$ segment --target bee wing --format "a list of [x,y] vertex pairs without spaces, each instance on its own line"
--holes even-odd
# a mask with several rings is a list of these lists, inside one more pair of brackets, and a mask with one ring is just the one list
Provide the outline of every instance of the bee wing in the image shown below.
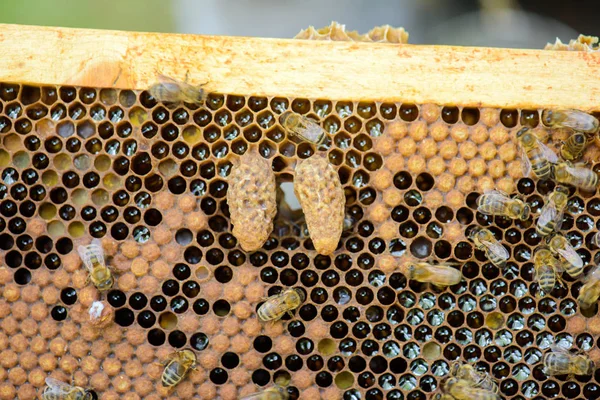
[[99,240],[95,239],[90,245],[86,246],[79,246],[78,251],[83,263],[87,269],[91,272],[93,271],[95,262],[104,265],[104,254],[102,246]]
[[508,252],[504,246],[498,242],[489,242],[491,241],[482,240],[481,243],[485,245],[494,255],[505,260],[508,260],[510,256]]
[[484,192],[485,195],[494,196],[499,196],[504,198],[509,199],[509,195],[504,192],[500,190],[496,189],[486,189]]
[[559,161],[558,157],[554,151],[553,151],[548,147],[540,141],[538,139],[538,144],[541,151],[543,155],[546,160],[552,163],[556,163]]
[[46,394],[51,394],[57,396],[63,396],[71,393],[74,387],[70,385],[56,379],[50,377],[46,377],[45,382],[49,389],[44,392]]
[[521,150],[521,157],[522,169],[524,177],[529,177],[531,172],[531,163],[526,153],[522,147]]
[[540,215],[537,223],[539,227],[547,224],[551,221],[556,221],[556,230],[560,229],[559,228],[559,220],[562,224],[563,211],[558,211],[553,201],[548,201],[543,207],[540,213]]
[[157,73],[157,78],[160,83],[167,84],[171,84],[180,85],[182,82],[175,79],[162,74],[163,73]]
[[581,168],[569,166],[566,166],[566,170],[573,176],[578,179],[582,180],[586,180],[588,176],[589,172],[594,172],[585,168]]
[[558,249],[557,253],[561,255],[565,260],[575,267],[579,268],[583,267],[583,261],[579,255],[575,250],[574,248],[567,244],[564,248],[560,249]]

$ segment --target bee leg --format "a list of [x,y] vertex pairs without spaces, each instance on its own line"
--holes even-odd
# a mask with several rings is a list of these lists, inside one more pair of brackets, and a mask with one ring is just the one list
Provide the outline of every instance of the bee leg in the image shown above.
[[290,317],[291,318],[293,319],[294,318],[294,314],[290,311],[287,311],[287,313]]
[[189,79],[189,70],[187,70],[186,72],[185,81],[183,82],[187,83]]

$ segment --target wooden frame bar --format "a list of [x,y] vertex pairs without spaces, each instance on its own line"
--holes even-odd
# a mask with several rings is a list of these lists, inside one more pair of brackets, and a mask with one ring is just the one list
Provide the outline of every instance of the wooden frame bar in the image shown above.
[[183,80],[188,70],[190,82],[196,84],[208,81],[207,89],[211,91],[249,95],[339,99],[344,100],[370,100],[519,108],[568,107],[591,111],[600,109],[600,53],[566,52],[489,48],[401,45],[346,42],[320,42],[299,40],[147,33],[41,27],[13,25],[0,25],[0,53],[2,57],[0,81],[26,83],[145,89],[155,81],[157,72]]

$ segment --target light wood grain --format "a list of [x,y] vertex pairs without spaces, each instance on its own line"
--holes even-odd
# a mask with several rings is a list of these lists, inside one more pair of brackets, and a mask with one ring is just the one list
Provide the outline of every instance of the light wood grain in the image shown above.
[[571,107],[587,110],[600,109],[600,54],[488,48],[401,45],[345,42],[320,42],[297,40],[145,33],[54,28],[12,25],[0,25],[1,81],[143,89],[156,81],[156,72],[182,79],[188,70],[191,84],[209,81],[208,89],[217,92],[255,95],[360,100],[372,100],[486,106],[535,108],[542,107]]

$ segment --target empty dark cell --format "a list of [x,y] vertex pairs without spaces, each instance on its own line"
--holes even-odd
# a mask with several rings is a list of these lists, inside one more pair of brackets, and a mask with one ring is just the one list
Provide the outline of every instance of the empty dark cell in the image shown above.
[[156,346],[160,346],[164,344],[166,339],[166,335],[165,334],[162,330],[156,328],[151,330],[148,333],[148,341],[151,345]]
[[60,238],[56,243],[56,249],[60,254],[64,255],[70,253],[73,249],[73,243],[71,239],[67,238]]
[[336,271],[332,270],[328,270],[323,273],[321,277],[322,282],[327,286],[330,287],[336,286],[339,283],[340,279],[339,275]]
[[147,329],[153,326],[156,322],[156,316],[151,311],[147,310],[145,310],[138,314],[137,321],[139,325],[143,328]]
[[188,264],[196,264],[200,262],[202,258],[202,253],[200,249],[196,247],[188,247],[184,252],[184,258]]
[[[26,234],[19,236],[16,241],[17,246],[20,250],[25,251],[31,250],[33,248],[34,242],[32,237]],[[12,241],[12,236],[10,239],[10,247],[1,249],[6,250],[11,247],[12,247],[13,242]],[[7,236],[1,236],[0,240],[4,239]]]
[[6,222],[4,218],[0,218],[0,232],[4,230],[6,227]]
[[372,302],[374,297],[373,291],[370,288],[366,287],[362,287],[357,290],[356,294],[356,298],[359,304],[364,305],[366,305]]
[[[34,135],[30,135],[25,138],[24,142],[25,148],[26,148],[30,151],[34,151],[38,150],[41,145],[41,141],[38,137]],[[39,167],[35,165],[33,166],[37,169],[44,169]]]
[[171,178],[168,182],[168,188],[170,192],[177,195],[180,194],[184,193],[186,190],[186,184],[187,186],[185,179],[179,176],[178,176]]
[[96,187],[100,182],[100,177],[97,173],[93,172],[88,172],[90,173],[86,173],[83,177],[83,183],[86,188],[90,189]]
[[210,217],[209,221],[208,219],[208,224],[209,228],[216,232],[224,232],[228,230],[229,228],[229,224],[226,219],[219,215],[215,215],[214,217]]
[[527,196],[533,193],[535,189],[535,184],[532,179],[528,178],[520,178],[517,184],[517,190],[522,194]]
[[508,128],[512,128],[515,127],[519,120],[518,111],[514,109],[503,109],[500,113],[500,120],[503,125]]
[[432,216],[431,211],[427,208],[423,207],[419,207],[413,211],[413,217],[417,223],[422,224],[426,224],[430,220]]
[[263,335],[262,335],[255,338],[253,344],[254,349],[262,353],[265,353],[271,350],[272,346],[272,341],[270,337]]
[[458,120],[460,115],[460,112],[458,108],[454,106],[446,106],[442,108],[441,116],[443,121],[449,124],[454,124],[459,121]]
[[354,356],[349,360],[348,365],[350,370],[355,373],[359,373],[365,369],[367,365],[365,359],[359,356]]
[[27,269],[23,268],[19,268],[14,274],[14,280],[17,284],[21,285],[25,285],[29,283],[31,280],[31,272]]
[[280,282],[286,286],[292,286],[296,284],[298,280],[298,275],[296,271],[292,269],[287,268],[282,271],[280,275]]
[[163,283],[162,288],[163,293],[168,296],[174,296],[179,292],[179,288],[180,288],[179,284],[176,280],[170,279]]
[[32,200],[36,201],[40,201],[44,199],[46,195],[46,191],[44,187],[40,185],[34,185],[30,190],[30,191],[29,195]]
[[451,250],[452,247],[450,243],[444,240],[440,240],[435,243],[434,247],[434,251],[437,257],[442,259],[450,257],[452,253]]
[[132,192],[136,192],[142,188],[142,180],[138,177],[134,175],[129,175],[125,180],[125,187],[128,191]]
[[221,358],[221,362],[224,367],[230,369],[236,368],[239,364],[239,357],[236,353],[230,352],[226,352]]
[[317,315],[317,310],[315,306],[311,304],[304,304],[300,309],[298,313],[298,314],[302,319],[306,321],[310,321],[314,319]]
[[[232,279],[233,275],[233,271],[227,266],[219,266],[215,271],[214,275],[218,282],[222,283],[226,283],[228,282]],[[208,260],[208,256],[207,254],[207,258]]]
[[205,214],[210,215],[214,214],[216,212],[217,208],[217,202],[213,199],[209,197],[205,198],[203,198],[200,205],[202,210]]
[[47,255],[44,260],[44,263],[47,268],[51,270],[54,270],[60,267],[61,263],[61,259],[60,258],[57,254],[53,253]]
[[10,200],[4,200],[0,205],[0,212],[3,216],[8,217],[12,217],[17,214],[18,209],[17,205],[14,201]]
[[12,198],[18,201],[24,200],[27,196],[28,192],[27,188],[24,184],[20,183],[17,183],[11,187],[10,192]]
[[194,302],[193,307],[194,312],[199,315],[204,315],[209,311],[210,307],[209,303],[204,299],[199,299]]
[[117,208],[113,206],[105,206],[101,211],[101,215],[102,219],[106,222],[113,222],[118,218],[119,214],[119,212]]
[[252,375],[252,382],[259,386],[264,386],[268,384],[271,378],[269,372],[263,369],[259,369],[254,371]]
[[124,190],[120,190],[116,192],[115,192],[112,197],[113,203],[118,206],[124,206],[128,204],[130,200],[130,195]]
[[411,221],[406,221],[399,226],[399,231],[402,236],[411,239],[409,238],[413,238],[418,234],[419,228],[418,226],[415,222]]
[[146,152],[141,152],[135,156],[132,160],[132,170],[137,174],[142,176],[148,174],[152,169],[151,156]]
[[367,356],[370,357],[378,353],[379,349],[379,345],[375,341],[371,340],[367,340],[362,343],[361,348],[361,352]]
[[383,239],[377,238],[373,238],[369,243],[369,249],[372,253],[377,254],[381,254],[384,250],[385,252],[386,245],[385,241]]
[[390,305],[395,301],[395,297],[396,297],[395,293],[391,288],[387,287],[383,287],[379,289],[377,294],[377,298],[380,303],[384,305]]
[[53,246],[53,243],[51,239],[47,236],[41,236],[36,239],[35,243],[36,249],[42,253],[48,253],[52,250]]
[[417,106],[413,104],[407,103],[403,103],[400,108],[399,111],[399,116],[400,116],[402,120],[410,122],[415,120],[417,119],[419,115],[419,111]]
[[89,227],[89,231],[91,236],[95,238],[100,238],[105,236],[107,232],[107,229],[105,224],[99,221],[97,221],[92,223]]
[[278,273],[274,268],[270,267],[266,267],[266,268],[261,269],[260,276],[262,281],[268,283],[275,283],[278,279]]
[[347,324],[342,321],[336,321],[330,328],[330,333],[333,338],[337,339],[341,339],[347,336],[349,329],[347,325]]
[[325,371],[322,371],[316,375],[315,380],[318,386],[323,387],[330,387],[333,382],[333,378],[331,374]]
[[33,169],[30,168],[25,170],[21,173],[21,178],[24,183],[28,185],[32,185],[38,181],[39,177],[38,173]]
[[91,206],[85,206],[81,211],[81,217],[86,221],[90,221],[96,218],[97,214],[97,212],[95,208]]
[[118,290],[112,290],[108,293],[107,298],[107,300],[112,307],[117,308],[121,307],[125,304],[126,300],[126,296],[125,295],[122,291]]
[[296,342],[296,350],[299,354],[304,355],[310,354],[314,349],[314,345],[313,341],[307,338],[302,338]]
[[210,264],[215,265],[222,263],[222,262],[224,258],[224,254],[220,249],[214,248],[207,251],[206,255],[206,259]]
[[189,267],[185,264],[181,263],[177,263],[173,269],[173,274],[177,280],[184,280],[188,279],[191,275],[191,271]]
[[52,318],[56,321],[64,321],[67,317],[67,310],[65,307],[61,306],[56,306],[52,308],[51,313]]
[[318,283],[319,278],[318,274],[314,271],[310,270],[306,270],[301,273],[300,279],[302,283],[305,287],[311,287]]
[[223,317],[228,315],[231,309],[231,305],[227,301],[223,300],[217,300],[213,305],[213,312],[218,316]]
[[472,245],[470,243],[466,242],[459,242],[456,246],[454,250],[454,254],[458,259],[465,260],[471,258],[473,251]]
[[305,328],[303,323],[301,321],[297,320],[292,320],[292,321],[288,323],[287,327],[288,331],[292,337],[298,337],[302,336],[305,332]]
[[600,387],[596,383],[590,382],[585,385],[583,389],[583,394],[586,399],[595,400],[599,397],[600,397]]
[[406,171],[401,171],[396,174],[393,181],[396,188],[403,190],[408,189],[412,184],[413,179],[410,173]]
[[338,318],[339,314],[339,313],[336,307],[332,305],[327,305],[322,309],[321,314],[321,318],[326,322],[331,322]]
[[423,236],[419,236],[412,242],[410,246],[410,250],[413,256],[417,257],[422,259],[430,256],[432,249],[432,245],[431,241],[427,238]]
[[129,299],[129,305],[135,310],[140,310],[144,308],[147,304],[148,302],[147,298],[144,294],[140,292],[136,292],[131,295]]
[[346,242],[346,248],[348,251],[353,252],[353,253],[362,251],[364,247],[364,242],[358,238],[354,237],[349,239]]
[[35,168],[39,170],[46,169],[49,165],[49,161],[50,161],[47,155],[43,153],[36,153],[32,158],[32,163]]
[[195,297],[199,294],[200,290],[200,286],[197,282],[193,281],[188,281],[183,284],[182,291],[186,297],[190,298],[194,298]]
[[111,227],[111,235],[114,239],[119,240],[123,240],[128,236],[129,232],[129,228],[123,223],[119,222],[120,223],[117,223]]
[[76,209],[72,206],[68,204],[64,204],[59,210],[58,213],[60,217],[64,220],[68,221],[73,219],[76,215]]
[[275,370],[280,368],[283,364],[283,360],[281,356],[279,354],[275,353],[269,353],[263,357],[263,365],[267,368],[271,370]]
[[175,331],[170,332],[168,337],[168,341],[171,346],[176,348],[180,348],[184,347],[187,341],[187,337],[186,336],[182,331],[178,330],[173,330]]
[[129,326],[134,322],[135,318],[134,314],[132,310],[125,308],[124,308],[117,310],[115,313],[115,322],[119,325],[124,327]]
[[204,350],[208,345],[208,336],[201,332],[197,332],[199,333],[194,333],[190,339],[190,345],[194,349],[200,351]]

